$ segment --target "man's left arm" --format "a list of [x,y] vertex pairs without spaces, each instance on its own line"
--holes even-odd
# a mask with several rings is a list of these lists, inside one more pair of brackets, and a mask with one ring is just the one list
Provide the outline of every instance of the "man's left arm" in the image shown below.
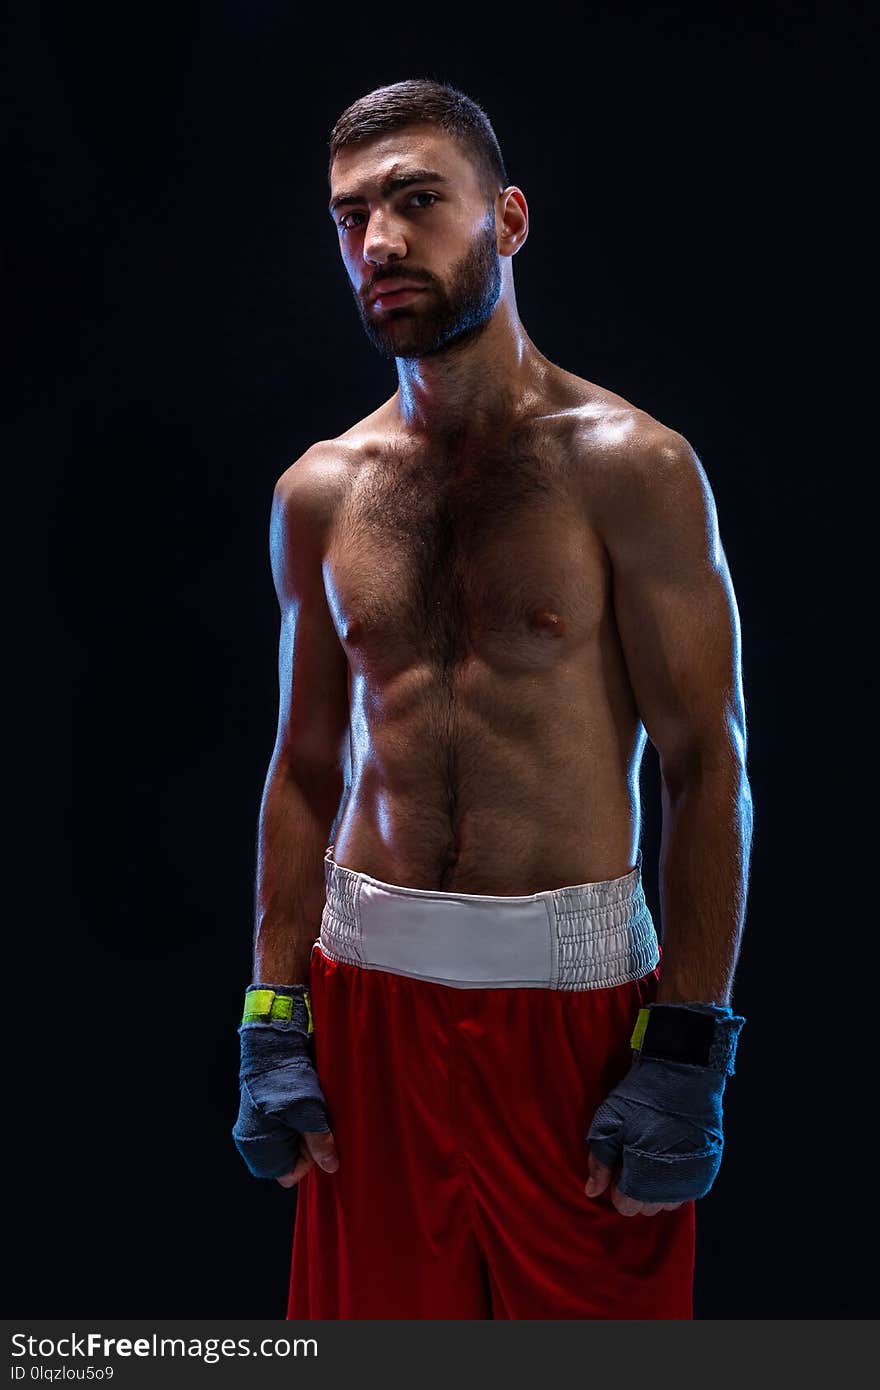
[[662,778],[663,826],[660,866],[663,954],[656,1002],[639,1015],[633,1069],[597,1112],[590,1131],[590,1196],[602,1192],[620,1163],[611,1197],[622,1214],[653,1213],[706,1194],[718,1171],[723,1146],[721,1099],[743,1019],[729,1007],[745,915],[752,833],[752,803],[746,768],[746,731],[738,612],[710,486],[697,456],[683,436],[658,427],[647,440],[631,441],[607,472],[596,516],[610,560],[614,610],[622,649],[639,714],[659,757]]
[[639,714],[661,762],[663,819],[660,870],[663,956],[657,1002],[695,1001],[729,1006],[745,916],[752,833],[752,802],[746,767],[746,720],[742,685],[739,616],[710,486],[695,452],[681,435],[668,431],[634,451],[616,478],[603,512],[604,539],[611,563],[614,607],[622,648]]

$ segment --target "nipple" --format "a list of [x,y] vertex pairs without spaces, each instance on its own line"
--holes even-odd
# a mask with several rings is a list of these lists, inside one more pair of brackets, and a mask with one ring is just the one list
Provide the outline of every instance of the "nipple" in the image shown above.
[[561,616],[553,611],[544,609],[533,612],[531,619],[532,625],[549,635],[560,636],[565,632],[565,623]]

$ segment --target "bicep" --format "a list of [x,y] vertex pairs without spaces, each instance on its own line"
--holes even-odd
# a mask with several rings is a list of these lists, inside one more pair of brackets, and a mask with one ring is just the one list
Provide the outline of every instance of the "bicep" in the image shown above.
[[326,483],[306,468],[296,465],[279,480],[273,498],[270,531],[272,571],[281,614],[278,657],[279,709],[275,754],[292,766],[329,769],[343,766],[347,753],[349,710],[347,657],[333,622],[324,585],[323,557],[327,502]]
[[694,760],[733,755],[745,763],[745,730],[739,618],[733,586],[719,531],[716,507],[707,477],[695,453],[679,435],[626,471],[608,515],[606,542],[611,560],[614,609],[621,645],[639,713],[649,738],[657,749],[667,781],[681,775]]

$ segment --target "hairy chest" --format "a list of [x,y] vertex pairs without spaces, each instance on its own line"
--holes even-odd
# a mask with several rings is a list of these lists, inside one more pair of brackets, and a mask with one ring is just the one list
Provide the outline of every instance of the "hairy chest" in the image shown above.
[[325,585],[337,630],[353,668],[381,678],[419,662],[451,670],[475,658],[498,668],[541,668],[563,660],[594,638],[609,600],[606,553],[588,520],[581,480],[568,452],[545,441],[518,442],[460,460],[439,451],[380,450],[357,470],[337,517],[325,558]]

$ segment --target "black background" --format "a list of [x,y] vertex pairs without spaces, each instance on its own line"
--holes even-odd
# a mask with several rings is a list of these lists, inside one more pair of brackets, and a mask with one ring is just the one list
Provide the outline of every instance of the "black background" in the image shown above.
[[[874,339],[862,190],[869,175],[868,98],[875,53],[867,6],[585,7],[529,10],[315,10],[263,0],[162,6],[131,0],[124,5],[20,5],[12,20],[6,266],[10,293],[7,430],[8,687],[10,1019],[6,1035],[12,1315],[89,1317],[284,1316],[295,1195],[249,1177],[228,1135],[237,1109],[238,1016],[250,971],[255,820],[275,732],[278,617],[268,560],[268,513],[275,478],[312,442],[339,434],[394,391],[394,370],[371,351],[357,320],[326,206],[327,137],[337,114],[360,94],[408,76],[452,80],[486,108],[531,214],[530,236],[514,265],[519,312],[531,337],[551,360],[626,397],[690,439],[711,480],[740,610],[756,829],[749,913],[733,1003],[748,1019],[725,1104],[727,1146],[719,1178],[698,1209],[698,1317],[870,1317],[876,1158],[868,1143],[875,914],[870,905],[870,694],[871,417],[858,372],[860,331]],[[656,757],[649,747],[643,775],[645,882],[658,925],[656,862],[660,825]]]

